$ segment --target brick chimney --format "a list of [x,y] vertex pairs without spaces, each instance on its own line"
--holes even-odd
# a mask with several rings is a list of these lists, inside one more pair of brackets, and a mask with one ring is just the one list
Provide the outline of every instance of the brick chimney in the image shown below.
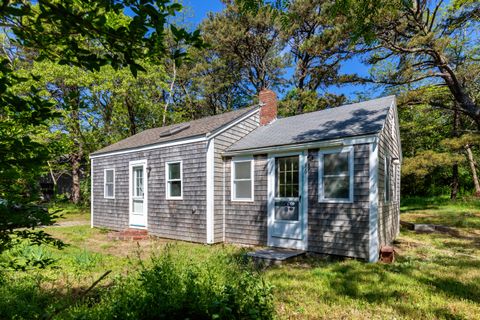
[[268,89],[262,89],[259,94],[259,100],[261,104],[260,113],[260,126],[266,125],[270,123],[277,118],[277,98],[275,92]]

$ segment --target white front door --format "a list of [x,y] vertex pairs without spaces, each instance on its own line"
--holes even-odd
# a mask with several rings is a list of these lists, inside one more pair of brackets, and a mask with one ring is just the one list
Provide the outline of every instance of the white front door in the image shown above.
[[303,152],[299,153],[294,153],[269,156],[268,205],[268,246],[298,249],[305,250],[307,246],[306,203],[307,205],[306,168],[306,155]]
[[147,183],[146,164],[146,160],[142,160],[140,161],[131,161],[129,167],[129,184],[130,188],[129,195],[130,193],[129,210],[129,226],[135,228],[146,228],[147,224]]

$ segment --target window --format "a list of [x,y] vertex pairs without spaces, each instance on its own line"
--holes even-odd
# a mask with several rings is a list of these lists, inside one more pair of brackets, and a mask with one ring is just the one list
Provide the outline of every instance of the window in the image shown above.
[[105,169],[104,172],[104,198],[108,198],[113,199],[115,196],[115,170],[113,169]]
[[253,186],[254,181],[253,176],[254,163],[253,159],[245,159],[241,160],[232,160],[232,192],[231,201],[254,201]]
[[384,159],[384,201],[387,202],[391,200],[391,160],[390,156],[386,156]]
[[182,162],[178,161],[179,162],[170,162],[166,163],[166,198],[173,200],[181,200],[183,197],[183,184],[182,177],[183,173]]
[[353,147],[345,147],[345,148],[320,151],[319,154],[319,202],[353,202]]
[[288,157],[280,157],[276,158],[276,168],[277,172],[276,177],[276,198],[299,198],[299,156],[290,156]]

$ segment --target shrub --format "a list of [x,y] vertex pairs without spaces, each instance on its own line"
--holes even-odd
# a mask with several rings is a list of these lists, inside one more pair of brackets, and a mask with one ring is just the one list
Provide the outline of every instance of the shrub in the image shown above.
[[254,270],[251,266],[243,264],[225,255],[220,254],[203,261],[194,262],[186,255],[176,251],[171,247],[167,247],[161,254],[153,257],[150,266],[143,266],[141,272],[134,276],[122,278],[105,294],[100,297],[100,301],[83,302],[67,311],[69,317],[77,319],[227,319],[271,319],[274,313],[272,289],[270,285],[265,282],[261,274]]

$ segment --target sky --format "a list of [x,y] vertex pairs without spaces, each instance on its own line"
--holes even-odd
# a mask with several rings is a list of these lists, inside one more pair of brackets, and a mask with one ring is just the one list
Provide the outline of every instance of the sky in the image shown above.
[[[209,12],[220,12],[224,6],[220,0],[185,0],[181,3],[187,8],[185,11],[185,20],[191,23],[193,27],[197,26],[205,18],[206,18]],[[357,93],[371,97],[383,96],[383,90],[379,90],[371,85],[344,85],[340,87],[329,87],[327,91],[330,93],[341,94],[345,94],[349,100],[357,100],[358,96]],[[357,58],[344,63],[341,68],[341,72],[346,73],[357,73],[364,76],[368,74],[368,66],[365,65]],[[287,79],[293,72],[293,68],[291,68],[286,72]],[[283,93],[279,93],[279,97],[283,97]]]

